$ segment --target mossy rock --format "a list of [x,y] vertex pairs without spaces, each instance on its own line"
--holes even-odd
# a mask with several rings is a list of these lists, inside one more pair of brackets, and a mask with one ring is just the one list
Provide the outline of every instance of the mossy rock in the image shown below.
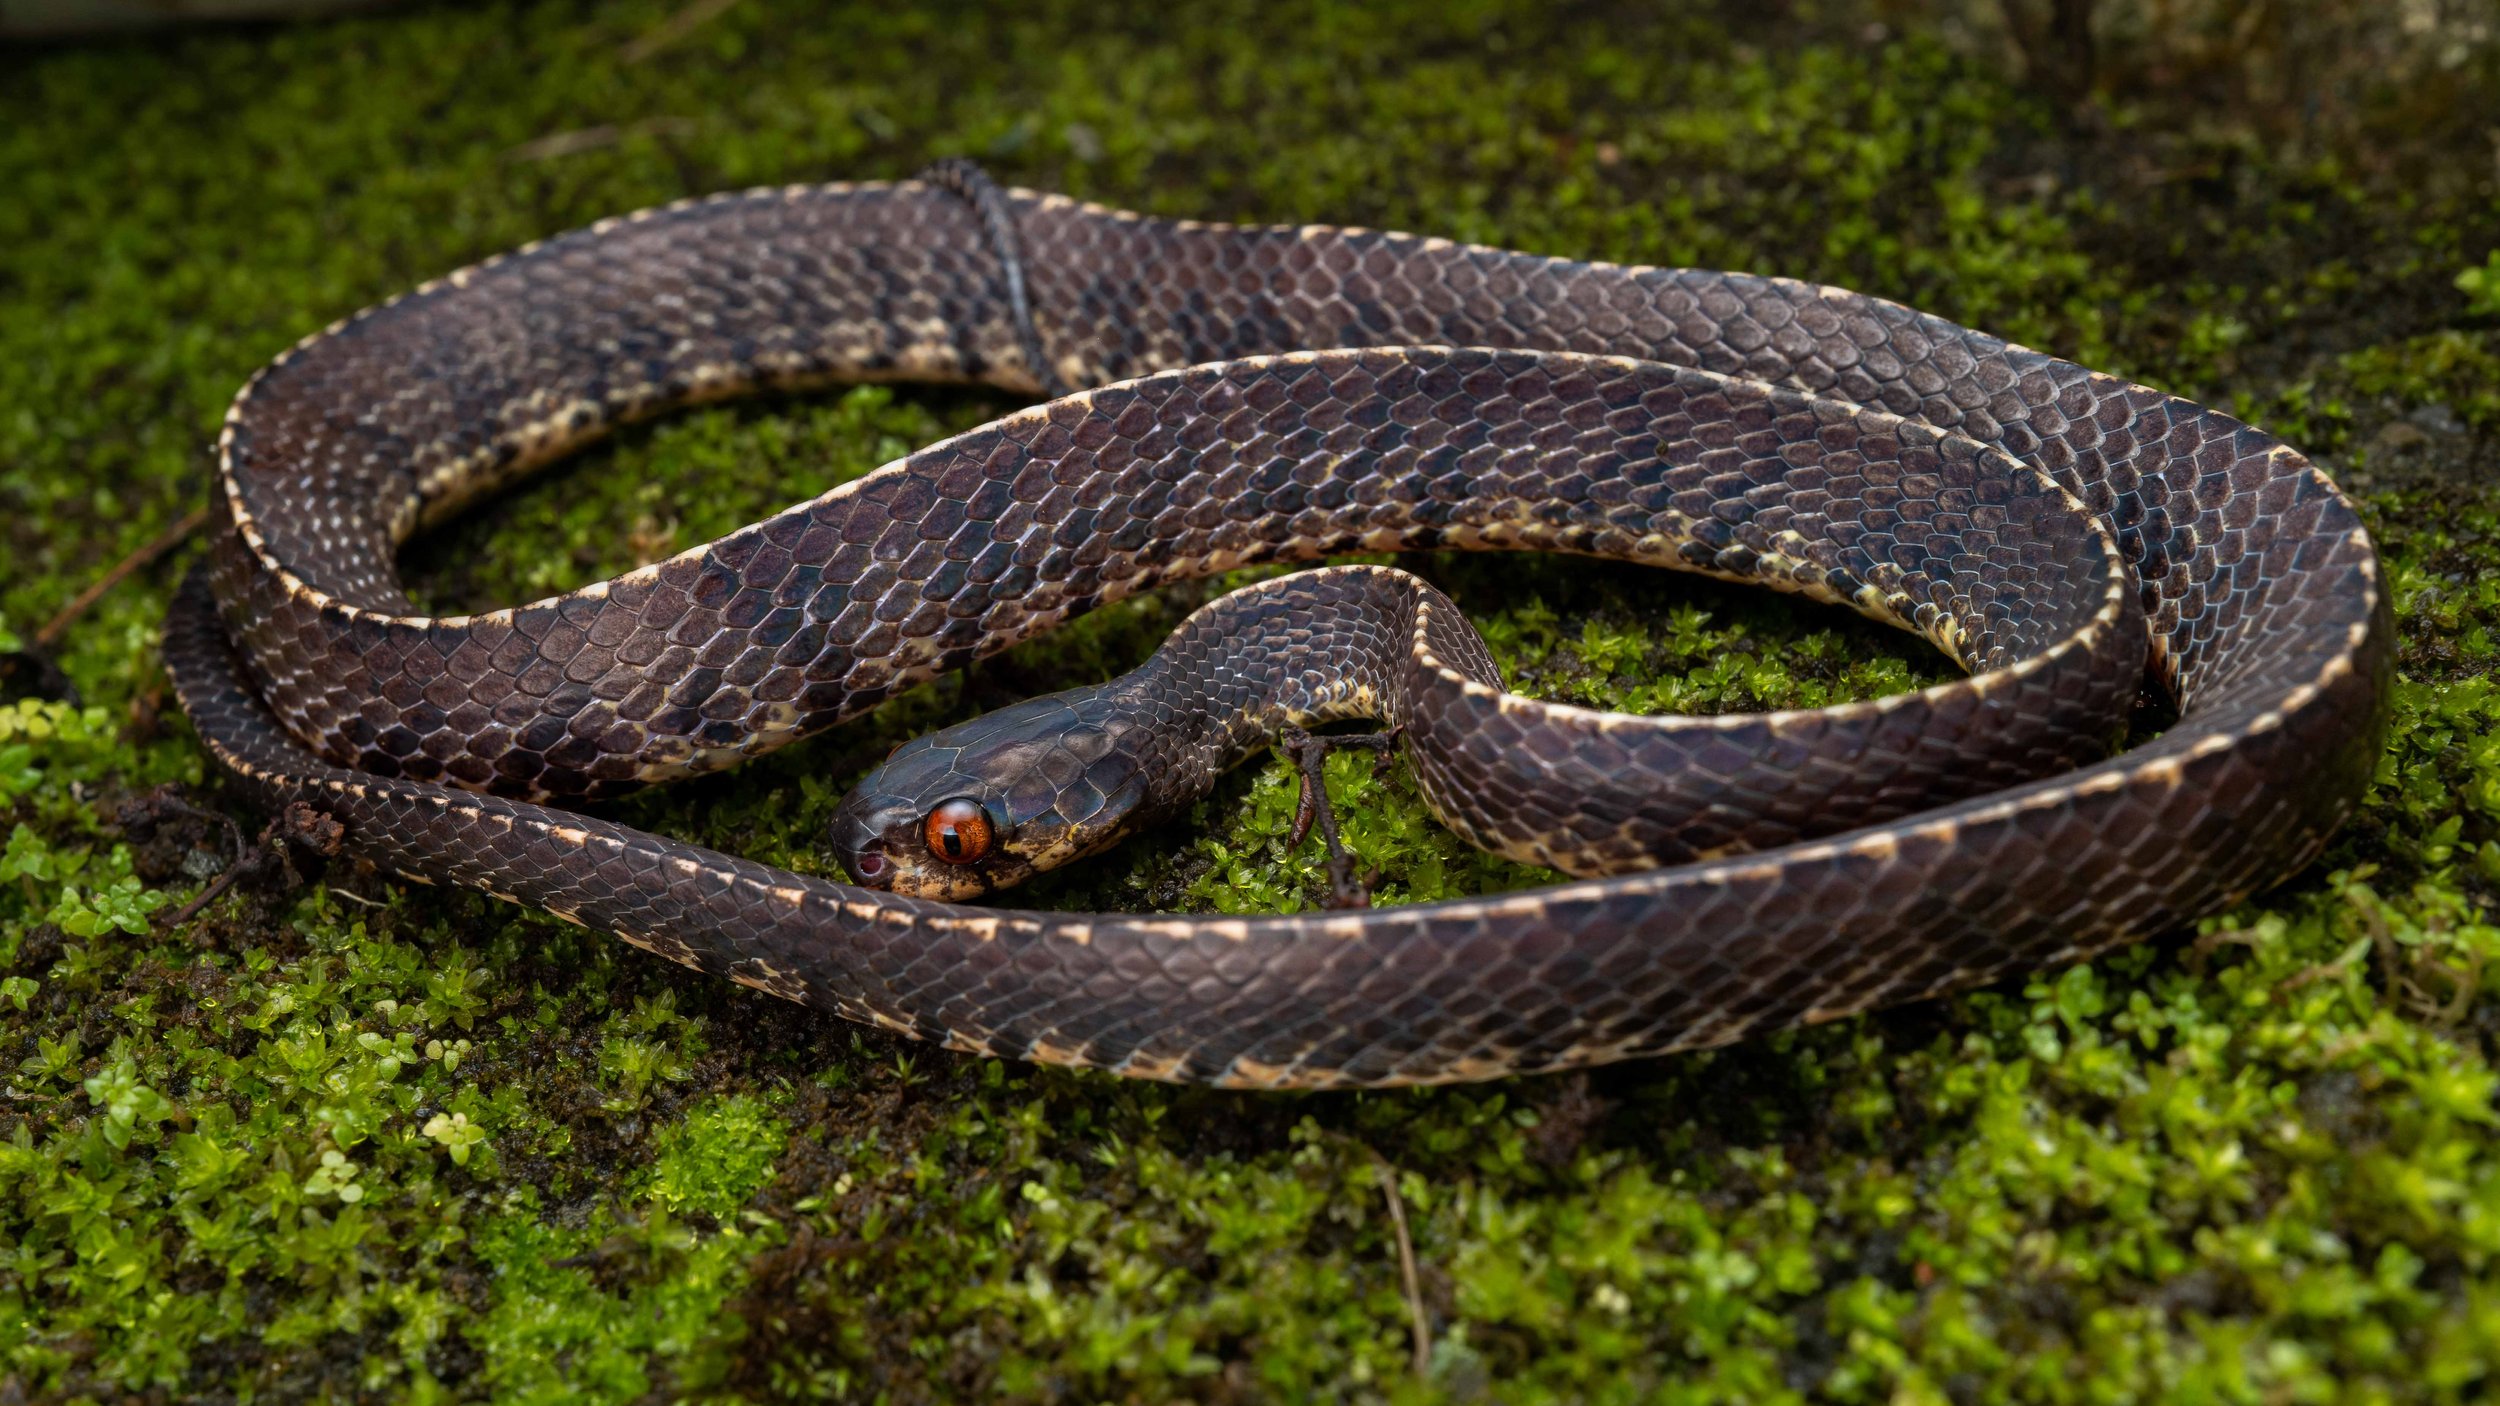
[[[171,568],[142,572],[74,625],[58,654],[85,702],[0,709],[0,1397],[859,1397],[869,1399],[2464,1400],[2489,1394],[2500,1353],[2500,1147],[2494,1146],[2500,869],[2500,285],[2499,179],[2476,96],[2500,88],[2493,26],[2435,7],[2103,4],[2092,64],[1976,1],[1699,7],[1225,4],[1177,27],[1164,5],[1050,4],[1016,13],[641,2],[461,8],[0,54],[0,607],[19,634],[200,500],[215,419],[250,370],[311,328],[463,262],[616,211],[744,183],[905,175],[936,155],[973,155],[1007,179],[1177,216],[1376,224],[1587,257],[1756,269],[1859,287],[2236,409],[2312,450],[2362,496],[2395,579],[2405,675],[2388,753],[2364,810],[2321,863],[2242,910],[2086,967],[1704,1054],[1449,1091],[1297,1097],[1209,1094],[952,1056],[801,1011],[495,901],[346,873],[244,890],[177,928],[155,921],[197,892],[215,825],[118,828],[118,804],[163,782],[224,805],[152,654]],[[510,602],[686,546],[1008,407],[978,393],[867,390],[686,415],[640,430],[415,550],[421,593],[444,606]],[[1944,675],[1915,644],[1836,615],[1665,575],[1520,558],[1410,560],[1459,595],[1523,689],[1608,706],[1699,711],[1808,705],[1912,688]],[[1125,668],[1213,585],[1131,600],[799,748],[623,808],[633,821],[806,870],[832,800],[895,741],[1010,698]],[[1313,900],[1318,858],[1285,848],[1290,778],[1273,763],[1234,776],[1187,825],[1049,880],[1038,900],[1067,907],[1274,910]],[[1351,759],[1336,778],[1355,846],[1397,902],[1539,882],[1431,826],[1405,784]]]

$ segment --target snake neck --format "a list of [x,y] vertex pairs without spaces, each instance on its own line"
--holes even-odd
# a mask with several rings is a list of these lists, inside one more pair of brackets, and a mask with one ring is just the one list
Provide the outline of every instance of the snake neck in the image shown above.
[[1220,774],[1268,747],[1286,730],[1364,719],[1390,729],[1408,724],[1413,695],[1398,682],[1414,666],[1418,628],[1426,630],[1428,651],[1463,676],[1499,689],[1502,677],[1483,643],[1446,596],[1406,571],[1355,564],[1295,573],[1234,592],[1193,613],[1145,666],[1101,688],[1098,701],[1103,713],[1134,711],[1145,698],[1185,721],[1147,789],[1156,814],[1172,814],[1201,798]]
[[[1206,796],[1224,772],[1270,744],[1284,729],[1359,719],[1402,727],[1421,696],[1412,679],[1420,657],[1451,657],[1459,668],[1436,676],[1499,688],[1499,675],[1481,641],[1442,593],[1402,571],[1351,565],[1276,577],[1225,596],[1188,618],[1145,665],[1107,683],[1024,700],[906,744],[843,799],[830,826],[830,844],[856,878],[921,897],[980,897],[1109,846],[1177,816]],[[949,805],[977,809],[988,831],[979,853],[939,856],[924,832]]]
[[[978,776],[1013,824],[1064,819],[1036,869],[1100,850],[1180,815],[1207,796],[1224,773],[1272,746],[1286,730],[1362,720],[1390,730],[1408,727],[1433,698],[1473,684],[1500,691],[1503,677],[1482,640],[1448,596],[1404,570],[1350,564],[1291,573],[1236,590],[1192,613],[1143,666],[1105,684],[1032,700],[952,728],[964,771]],[[1444,796],[1427,795],[1437,814],[1459,813]],[[1069,757],[1085,759],[1081,777],[1068,780]]]

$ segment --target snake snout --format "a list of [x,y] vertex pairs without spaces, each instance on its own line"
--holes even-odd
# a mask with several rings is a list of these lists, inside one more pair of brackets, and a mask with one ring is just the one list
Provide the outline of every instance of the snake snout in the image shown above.
[[838,817],[830,828],[829,845],[853,882],[866,887],[883,888],[890,886],[895,866],[892,857],[886,853],[882,838],[862,824],[857,817]]

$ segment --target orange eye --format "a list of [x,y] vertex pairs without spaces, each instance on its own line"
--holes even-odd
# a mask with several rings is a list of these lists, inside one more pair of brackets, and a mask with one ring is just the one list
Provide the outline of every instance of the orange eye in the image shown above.
[[940,802],[929,814],[924,823],[924,839],[930,853],[939,860],[953,864],[969,864],[979,861],[990,851],[993,841],[993,830],[988,814],[978,802],[966,797],[957,797]]

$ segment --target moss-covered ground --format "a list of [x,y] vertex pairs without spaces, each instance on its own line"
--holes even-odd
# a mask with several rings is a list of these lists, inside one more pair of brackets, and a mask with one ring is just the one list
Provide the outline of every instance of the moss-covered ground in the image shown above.
[[[85,701],[0,709],[0,1398],[776,1398],[2189,1401],[2472,1400],[2500,1382],[2500,736],[2500,59],[2488,4],[2289,5],[2111,0],[2095,65],[1982,3],[1208,5],[869,6],[629,2],[409,10],[377,19],[0,53],[0,607],[19,636],[201,498],[211,427],[244,376],[307,329],[462,262],[614,211],[742,183],[906,174],[938,154],[975,155],[1009,179],[1175,215],[1382,224],[1573,255],[1776,271],[1863,288],[2229,406],[2315,450],[2365,501],[2397,581],[2405,681],[2378,785],[2330,856],[2245,910],[2074,970],[1717,1052],[1477,1088],[1325,1097],[1224,1096],[949,1056],[803,1012],[513,907],[336,870],[305,886],[252,885],[178,929],[153,922],[200,887],[204,833],[124,833],[118,804],[165,781],[221,801],[152,658],[170,567],[136,576],[70,630],[58,654]],[[687,545],[1005,408],[994,397],[877,390],[685,416],[644,430],[415,551],[422,591],[440,604],[505,603]],[[1667,576],[1520,559],[1430,559],[1529,691],[1654,710],[1781,707],[1913,687],[1938,664],[1872,627]],[[1205,588],[1133,601],[763,764],[628,806],[636,821],[806,869],[830,802],[894,741],[973,710],[1134,663]],[[1291,787],[1278,763],[1235,776],[1190,824],[1050,881],[1038,901],[1119,908],[1272,909],[1310,901],[1318,858],[1282,851]],[[1354,843],[1400,901],[1536,881],[1441,835],[1403,785],[1340,773]]]

